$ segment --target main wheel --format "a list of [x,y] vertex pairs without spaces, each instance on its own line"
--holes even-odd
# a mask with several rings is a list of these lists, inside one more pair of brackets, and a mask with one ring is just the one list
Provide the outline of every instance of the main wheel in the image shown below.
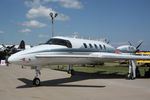
[[33,85],[40,86],[40,79],[38,78],[34,78],[33,83]]
[[132,79],[133,76],[132,73],[128,73],[126,76],[126,79],[130,79],[128,80]]
[[74,75],[74,73],[75,73],[73,69],[69,70],[68,69],[68,74]]

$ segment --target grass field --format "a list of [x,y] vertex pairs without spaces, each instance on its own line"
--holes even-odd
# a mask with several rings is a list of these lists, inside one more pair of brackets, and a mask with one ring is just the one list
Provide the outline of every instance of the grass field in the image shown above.
[[[80,75],[87,75],[94,76],[92,75],[104,78],[124,78],[128,72],[128,65],[120,65],[117,63],[104,63],[106,64],[102,66],[98,65],[94,67],[89,65],[88,67],[88,65],[85,67],[84,67],[80,65],[74,65],[73,68],[75,72],[75,74]],[[65,71],[67,72],[67,68],[69,67],[65,66],[51,66],[50,68],[54,70]],[[144,77],[145,70],[148,70],[148,67],[140,66],[138,66],[141,74],[141,77]]]

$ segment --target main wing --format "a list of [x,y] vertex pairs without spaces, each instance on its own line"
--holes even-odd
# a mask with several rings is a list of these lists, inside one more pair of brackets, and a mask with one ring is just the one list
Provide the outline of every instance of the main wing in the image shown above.
[[97,54],[98,58],[105,59],[119,60],[150,60],[150,56],[137,55],[129,54],[123,54],[119,53],[121,54],[113,53],[98,53],[100,54],[95,53],[94,55],[96,56]]

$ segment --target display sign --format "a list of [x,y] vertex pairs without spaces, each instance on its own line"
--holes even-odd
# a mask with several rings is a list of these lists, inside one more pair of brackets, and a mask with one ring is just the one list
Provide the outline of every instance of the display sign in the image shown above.
[[2,66],[6,66],[6,61],[5,60],[1,60],[0,66],[1,65]]

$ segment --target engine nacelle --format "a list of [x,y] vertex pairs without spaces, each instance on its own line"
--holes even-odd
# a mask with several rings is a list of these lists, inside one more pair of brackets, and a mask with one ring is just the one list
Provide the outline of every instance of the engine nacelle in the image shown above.
[[137,49],[136,48],[136,47],[129,45],[122,45],[124,46],[120,46],[116,49],[123,53],[135,53]]

